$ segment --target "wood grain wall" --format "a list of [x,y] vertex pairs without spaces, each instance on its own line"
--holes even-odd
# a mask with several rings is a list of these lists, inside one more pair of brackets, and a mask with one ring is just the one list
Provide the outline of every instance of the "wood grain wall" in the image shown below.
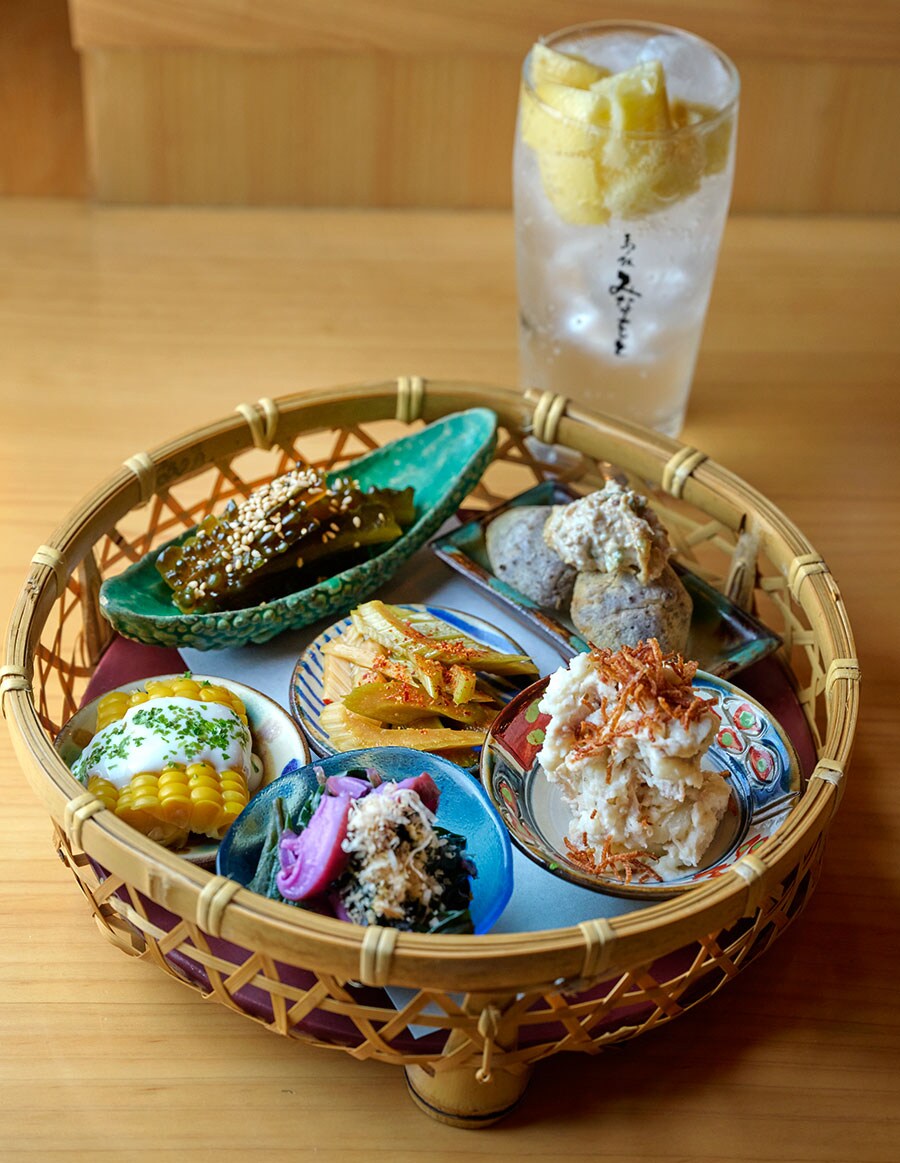
[[0,195],[81,196],[86,192],[84,129],[79,58],[71,43],[66,0],[0,0]]
[[[536,36],[580,20],[624,15],[676,24],[704,35],[732,55],[743,77],[735,211],[893,213],[900,211],[900,161],[896,125],[900,102],[900,5],[897,0],[873,0],[857,5],[826,0],[650,0],[611,7],[586,0],[69,0],[72,39],[81,61],[88,189],[107,202],[493,207],[509,206],[511,151],[519,65]],[[75,149],[61,140],[55,152],[60,185],[72,187]],[[58,50],[56,90],[74,104],[71,77]],[[60,10],[61,0],[0,0],[21,10]],[[10,192],[8,151],[0,143],[0,182]],[[54,151],[52,131],[44,144],[44,172]],[[34,182],[36,161],[16,179]],[[69,127],[82,115],[79,105],[67,111]]]

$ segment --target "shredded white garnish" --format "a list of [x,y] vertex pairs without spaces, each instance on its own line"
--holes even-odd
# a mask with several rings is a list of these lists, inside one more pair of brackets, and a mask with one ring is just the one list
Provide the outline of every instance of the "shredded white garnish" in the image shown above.
[[341,848],[350,856],[352,887],[343,897],[343,903],[354,922],[370,924],[403,918],[410,903],[427,907],[443,893],[443,885],[426,870],[434,857],[434,850],[445,842],[434,831],[434,815],[422,802],[418,794],[410,789],[403,788],[379,794],[371,794],[355,801],[351,809],[347,833]]

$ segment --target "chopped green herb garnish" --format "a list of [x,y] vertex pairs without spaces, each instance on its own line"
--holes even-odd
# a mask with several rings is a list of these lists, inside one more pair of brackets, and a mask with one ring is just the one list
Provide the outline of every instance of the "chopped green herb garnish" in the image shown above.
[[172,704],[164,700],[155,700],[132,709],[128,717],[116,721],[100,732],[73,766],[74,775],[83,781],[103,761],[109,771],[126,761],[129,755],[146,742],[155,738],[162,746],[160,768],[172,762],[191,763],[204,754],[219,756],[224,764],[230,761],[235,743],[240,748],[249,748],[251,740],[250,732],[231,709],[217,704],[195,702],[188,706],[181,703]]

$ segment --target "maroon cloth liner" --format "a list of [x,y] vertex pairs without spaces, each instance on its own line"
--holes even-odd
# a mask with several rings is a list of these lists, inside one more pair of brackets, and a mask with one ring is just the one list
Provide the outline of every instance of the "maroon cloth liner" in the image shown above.
[[99,661],[81,702],[82,706],[107,692],[127,683],[162,675],[183,673],[187,669],[183,659],[177,649],[146,645],[115,635]]
[[[816,755],[812,737],[785,668],[772,656],[739,673],[737,685],[758,700],[778,720],[796,747],[805,778],[815,767]],[[101,658],[85,694],[83,703],[127,682],[184,671],[186,667],[178,650],[147,646],[116,636]],[[350,1018],[316,1009],[299,1022],[299,1031],[323,1041],[350,1047],[361,1045],[365,1038]],[[594,1035],[633,1025],[650,1016],[653,1007],[648,1001],[635,1005],[618,1006],[591,1030]],[[205,968],[181,948],[166,955],[166,959],[181,978],[207,994],[212,989]],[[647,972],[662,983],[689,969],[700,947],[693,943],[659,960]],[[267,1023],[274,1019],[268,992],[248,984],[234,993],[234,1001],[248,1014]],[[437,1054],[447,1037],[441,1030],[416,1039],[406,1030],[391,1041],[391,1047],[403,1053]],[[520,1044],[526,1046],[565,1036],[562,1024],[544,1023],[520,1030]],[[301,989],[311,988],[316,979],[312,972],[276,962],[276,970],[283,982]],[[181,919],[142,895],[141,900],[150,920],[167,931],[179,924]],[[393,1009],[393,1003],[383,990],[350,986],[350,991],[361,1004]],[[210,949],[236,965],[252,955],[250,951],[220,939],[208,938]],[[604,982],[581,996],[584,1001],[604,994],[613,984]],[[705,979],[698,983],[699,997],[716,987]],[[106,872],[95,864],[98,875],[105,879]],[[116,894],[126,898],[127,889]]]

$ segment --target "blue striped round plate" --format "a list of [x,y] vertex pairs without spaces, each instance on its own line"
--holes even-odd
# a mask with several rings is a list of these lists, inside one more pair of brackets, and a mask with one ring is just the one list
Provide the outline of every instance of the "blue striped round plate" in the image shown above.
[[[322,648],[352,626],[351,616],[347,615],[327,628],[300,655],[292,675],[289,696],[289,705],[292,713],[307,734],[313,751],[322,757],[335,754],[337,750],[331,743],[319,720],[324,704],[324,672],[326,656]],[[520,654],[525,653],[520,645],[496,627],[476,616],[436,606],[406,604],[401,608],[416,612],[426,612],[458,629],[460,633],[496,650]],[[532,681],[528,676],[509,678],[492,675],[489,680],[505,704]],[[332,695],[338,698],[353,686],[350,664],[335,665],[332,672]]]

